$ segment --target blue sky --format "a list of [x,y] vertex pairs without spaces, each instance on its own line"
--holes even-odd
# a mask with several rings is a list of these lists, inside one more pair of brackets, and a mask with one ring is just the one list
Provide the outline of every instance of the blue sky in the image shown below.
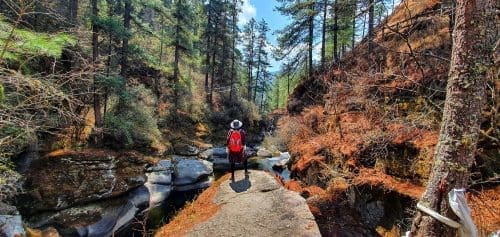
[[[258,21],[263,18],[268,24],[270,29],[268,36],[269,41],[272,47],[277,45],[275,31],[282,29],[291,22],[289,18],[282,15],[274,9],[280,4],[275,0],[242,0],[243,2],[241,11],[239,18],[239,23],[241,30],[244,24],[253,17]],[[319,56],[320,44],[315,41],[314,54],[313,60],[319,60]],[[280,63],[275,61],[270,56],[272,68],[270,70],[271,72],[275,72],[279,70]],[[394,0],[396,7],[402,0]],[[358,25],[358,30],[361,31],[361,29]],[[392,12],[392,9],[389,11]]]
[[[253,17],[259,22],[262,18],[268,23],[270,30],[268,36],[269,42],[274,46],[278,44],[276,40],[277,36],[274,32],[285,27],[289,23],[289,19],[286,17],[281,15],[279,12],[275,11],[275,7],[280,4],[273,0],[243,0],[242,11],[240,15],[240,25],[242,25],[246,22]],[[279,70],[280,63],[275,61],[271,58],[271,62],[272,68],[269,70],[273,72]]]

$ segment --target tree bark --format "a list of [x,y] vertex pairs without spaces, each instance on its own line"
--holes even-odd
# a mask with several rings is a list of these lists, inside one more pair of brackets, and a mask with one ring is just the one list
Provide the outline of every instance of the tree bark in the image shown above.
[[259,41],[258,45],[259,44],[257,52],[258,56],[257,61],[257,69],[255,81],[253,98],[253,102],[256,103],[257,90],[258,84],[260,77],[260,72],[261,68],[260,67],[262,62],[260,61],[262,60],[261,57],[262,46]]
[[[112,31],[108,32],[108,49],[106,67],[106,77],[109,77],[111,72],[111,60],[113,48],[112,43],[112,37],[113,37],[111,32]],[[109,97],[109,91],[107,87],[105,88],[104,97],[104,106],[103,117],[106,117],[107,109],[107,105]],[[107,0],[108,8],[108,16],[110,20],[113,15],[113,8],[114,10],[113,1],[111,0]]]
[[325,67],[326,57],[325,59],[326,45],[326,35],[327,19],[328,1],[329,0],[324,0],[323,3],[323,8],[322,28],[321,55],[321,67],[323,68]]
[[372,51],[373,43],[374,31],[374,7],[375,3],[374,0],[369,0],[368,13],[368,53],[371,53]]
[[238,2],[237,0],[233,0],[232,19],[232,50],[231,69],[230,90],[229,96],[229,100],[232,101],[233,97],[234,84],[234,80],[236,76],[235,59],[236,61],[236,51],[237,25],[237,6]]
[[254,34],[254,25],[251,25],[250,38],[250,43],[249,41],[250,49],[248,67],[248,76],[247,93],[248,93],[247,97],[248,101],[251,101],[252,99],[252,93],[253,67],[254,47],[254,43],[255,39]]
[[310,10],[309,14],[310,14],[308,22],[309,29],[308,36],[308,79],[311,79],[313,75],[313,60],[312,58],[313,54],[314,28],[314,4],[311,4],[310,6]]
[[337,62],[338,62],[339,58],[338,53],[338,33],[339,29],[338,24],[338,9],[337,0],[334,1],[333,12],[334,16],[333,17],[334,21],[333,30],[333,51],[334,61]]
[[260,108],[261,114],[263,112],[264,104],[264,91],[262,91],[261,94]]
[[276,76],[276,109],[278,109],[279,105],[279,92],[280,88],[278,79]]
[[362,34],[362,38],[363,40],[365,36],[366,26],[366,16],[368,15],[364,14],[363,19],[363,23]]
[[176,107],[177,108],[179,104],[179,86],[180,88],[179,82],[179,78],[180,74],[179,70],[180,52],[180,30],[181,32],[180,25],[181,23],[179,19],[180,17],[181,0],[177,0],[176,3],[176,17],[177,21],[176,22],[175,33],[174,64],[174,75],[173,73],[174,87],[173,89],[174,93],[174,103]]
[[[123,38],[122,45],[121,54],[122,52],[121,63],[121,69],[120,74],[126,82],[127,81],[128,63],[129,39],[130,35],[127,35],[127,36]],[[125,3],[124,8],[124,14],[123,25],[125,29],[129,32],[130,32],[130,26],[132,7],[131,0],[125,0],[124,3]]]
[[357,1],[353,1],[353,8],[352,25],[352,31],[351,48],[352,53],[354,48],[355,43],[356,27],[356,19],[357,5]]
[[[213,92],[215,80],[215,60],[216,52],[215,48],[216,47],[212,48],[212,54],[211,58],[212,63],[211,68],[210,86],[209,95],[209,104],[212,105],[213,103]],[[215,38],[214,40],[214,46],[215,44]]]
[[205,35],[206,35],[206,41],[205,70],[205,80],[204,85],[205,91],[207,98],[207,102],[209,102],[209,96],[208,98],[209,88],[209,75],[211,62],[210,61],[211,37],[212,31],[211,33],[212,26],[211,28],[212,14],[212,2],[213,1],[209,0],[208,5],[208,10],[207,15],[208,13],[207,19],[207,23]]
[[[452,55],[447,88],[447,92],[439,141],[436,149],[433,169],[425,192],[420,202],[426,206],[449,218],[457,219],[451,210],[447,201],[447,193],[454,188],[464,188],[468,186],[471,165],[474,161],[474,155],[478,138],[481,114],[481,109],[485,95],[485,64],[481,65],[487,52],[483,40],[485,35],[480,33],[484,26],[478,16],[479,14],[477,10],[478,0],[458,0],[453,38]],[[413,236],[456,236],[457,231],[418,211],[413,223],[411,231]]]
[[[93,95],[94,99],[93,103],[94,111],[95,127],[98,128],[102,127],[101,101],[100,95],[98,90],[97,79],[97,73],[99,50],[99,43],[98,38],[99,28],[94,19],[92,22],[92,63],[94,72]],[[97,3],[97,0],[92,0],[91,3],[92,11],[92,15],[96,18],[98,17],[99,11]],[[99,144],[99,141],[95,142]]]
[[68,9],[69,7],[68,15],[69,13],[69,20],[74,24],[78,23],[77,22],[78,13],[79,1],[77,0],[69,0]]

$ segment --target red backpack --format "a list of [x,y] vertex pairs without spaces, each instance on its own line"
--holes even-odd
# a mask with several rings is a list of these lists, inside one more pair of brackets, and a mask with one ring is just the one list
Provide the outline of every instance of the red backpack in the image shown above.
[[239,130],[235,130],[231,132],[229,139],[228,147],[231,152],[240,152],[243,146],[242,143],[241,134]]

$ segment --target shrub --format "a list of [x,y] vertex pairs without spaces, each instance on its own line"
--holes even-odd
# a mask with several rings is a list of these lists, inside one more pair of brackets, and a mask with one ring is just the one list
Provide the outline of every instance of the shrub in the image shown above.
[[[258,123],[261,119],[257,106],[251,102],[241,98],[238,100],[229,101],[228,97],[221,100],[224,102],[222,111],[215,111],[211,113],[209,117],[210,121],[213,125],[212,126],[217,133],[213,135],[218,139],[224,139],[227,131],[229,127],[230,122],[236,119],[242,121],[244,128],[249,135],[256,134],[261,131],[258,131]],[[250,135],[247,140],[250,141]]]
[[153,116],[153,108],[150,104],[154,104],[154,97],[150,91],[142,86],[132,88],[129,93],[126,92],[121,94],[119,100],[112,108],[110,112],[105,115],[104,122],[104,128],[107,134],[111,136],[112,139],[107,141],[109,146],[121,148],[122,147],[128,148],[150,146],[154,143],[160,140],[161,134],[158,128],[156,119]]

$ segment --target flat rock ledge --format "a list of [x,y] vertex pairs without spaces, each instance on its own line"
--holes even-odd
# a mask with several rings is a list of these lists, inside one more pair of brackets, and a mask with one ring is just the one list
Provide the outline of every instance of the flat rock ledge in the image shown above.
[[263,171],[251,170],[247,176],[242,170],[236,172],[234,181],[228,180],[222,183],[214,200],[215,203],[221,206],[220,210],[211,218],[205,222],[195,225],[187,234],[187,236],[321,236],[319,229],[306,203],[305,199],[298,194],[289,190],[284,189],[271,175]]

